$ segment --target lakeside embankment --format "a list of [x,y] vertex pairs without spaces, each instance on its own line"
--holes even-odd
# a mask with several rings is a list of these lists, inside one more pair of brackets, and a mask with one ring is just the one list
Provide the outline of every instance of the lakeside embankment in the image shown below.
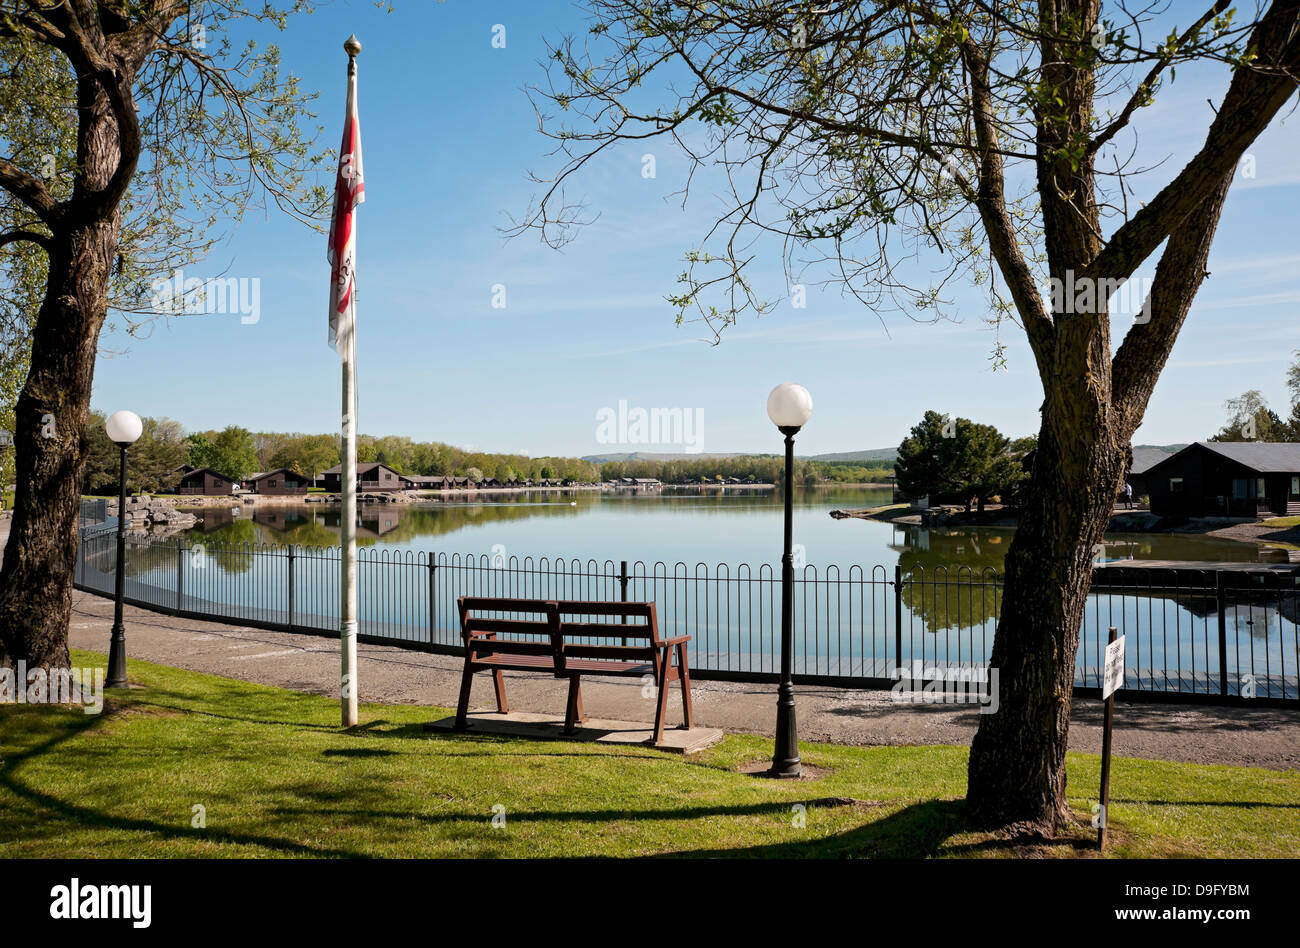
[[[1235,518],[1195,518],[1177,521],[1157,516],[1146,510],[1117,510],[1112,514],[1106,533],[1144,533],[1175,536],[1192,535],[1254,543],[1264,548],[1300,551],[1300,522],[1295,518],[1271,518],[1260,522]],[[984,513],[949,510],[941,514],[937,522],[932,518],[936,511],[918,511],[905,504],[891,504],[873,508],[830,511],[834,519],[866,519],[906,526],[977,526],[982,528],[1014,530],[1018,526],[1019,514],[1012,508],[989,504]]]

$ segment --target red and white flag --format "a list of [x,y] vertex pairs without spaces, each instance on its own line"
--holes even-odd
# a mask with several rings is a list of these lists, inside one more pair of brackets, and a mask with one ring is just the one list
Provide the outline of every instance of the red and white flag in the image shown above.
[[346,357],[352,336],[355,316],[356,206],[364,202],[364,188],[361,146],[357,105],[355,68],[349,71],[346,116],[339,158],[334,205],[329,239],[328,258],[331,265],[331,279],[329,325],[329,341],[341,357]]

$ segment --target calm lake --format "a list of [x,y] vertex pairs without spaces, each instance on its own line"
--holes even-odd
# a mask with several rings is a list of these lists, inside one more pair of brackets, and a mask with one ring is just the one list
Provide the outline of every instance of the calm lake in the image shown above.
[[[779,492],[738,490],[694,492],[667,489],[660,493],[574,491],[505,495],[479,500],[457,499],[418,505],[363,505],[358,543],[365,546],[465,555],[653,562],[696,564],[780,564],[783,514]],[[863,508],[890,503],[889,489],[817,487],[795,492],[794,538],[809,566],[902,566],[994,568],[1000,571],[1012,531],[988,528],[919,528],[857,519],[833,520],[830,510]],[[305,505],[245,509],[237,517],[226,511],[205,511],[205,522],[186,533],[190,539],[211,544],[250,543],[337,546],[341,511],[335,506]],[[1107,537],[1106,559],[1126,558],[1208,561],[1257,561],[1255,545],[1206,537],[1116,533]]]
[[[720,673],[773,674],[780,628],[781,499],[774,491],[710,490],[651,493],[576,491],[363,506],[360,519],[359,606],[362,635],[422,647],[458,644],[458,595],[656,601],[662,633],[691,635],[691,667]],[[798,490],[795,509],[796,575],[794,611],[797,673],[855,680],[892,678],[894,670],[918,662],[956,666],[987,663],[1000,606],[1000,575],[1013,532],[1005,529],[907,527],[857,519],[833,520],[828,512],[889,503],[888,489],[824,487]],[[1216,575],[1210,572],[1133,571],[1141,576],[1096,581],[1083,618],[1076,682],[1096,687],[1108,628],[1115,625],[1127,637],[1127,686],[1154,690],[1295,696],[1300,662],[1300,596],[1293,579],[1263,587],[1260,575],[1223,574],[1225,587],[1216,594]],[[339,627],[339,508],[304,504],[205,510],[205,523],[176,539],[132,537],[127,544],[127,599],[169,610],[329,633]],[[1104,558],[1258,563],[1255,545],[1196,536],[1109,534]],[[83,587],[110,593],[114,574],[114,538],[104,531],[84,541],[77,579]]]

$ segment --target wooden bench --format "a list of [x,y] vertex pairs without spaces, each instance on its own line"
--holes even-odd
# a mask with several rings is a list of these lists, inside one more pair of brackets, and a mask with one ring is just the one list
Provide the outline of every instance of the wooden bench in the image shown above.
[[[492,671],[499,713],[509,713],[503,674],[505,670],[548,671],[569,681],[564,732],[571,735],[585,718],[581,694],[582,675],[642,678],[649,675],[658,691],[652,744],[661,743],[669,687],[674,680],[680,683],[685,729],[693,726],[686,644],[691,636],[661,639],[654,602],[563,601],[485,597],[460,597],[458,607],[466,655],[457,710],[456,729],[465,729],[473,673],[482,670]],[[611,644],[610,639],[626,640],[627,644]]]

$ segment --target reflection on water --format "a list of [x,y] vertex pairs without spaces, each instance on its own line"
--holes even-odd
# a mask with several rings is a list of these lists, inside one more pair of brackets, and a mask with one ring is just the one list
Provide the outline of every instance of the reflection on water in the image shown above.
[[[776,491],[716,491],[687,493],[668,490],[656,494],[598,493],[589,491],[524,493],[479,500],[462,499],[412,505],[390,504],[363,505],[359,511],[358,543],[404,550],[486,555],[504,550],[506,555],[674,563],[778,564],[781,552],[781,500]],[[851,519],[837,521],[828,517],[832,509],[867,507],[890,502],[888,489],[830,487],[796,491],[795,538],[803,563],[820,568],[851,565],[934,569],[1000,570],[1013,531],[993,528],[927,528]],[[203,522],[187,533],[208,543],[250,543],[338,546],[341,510],[339,506],[305,505],[205,510]],[[1258,552],[1253,544],[1188,535],[1115,534],[1106,536],[1104,560],[1130,558],[1199,561],[1256,561]]]

